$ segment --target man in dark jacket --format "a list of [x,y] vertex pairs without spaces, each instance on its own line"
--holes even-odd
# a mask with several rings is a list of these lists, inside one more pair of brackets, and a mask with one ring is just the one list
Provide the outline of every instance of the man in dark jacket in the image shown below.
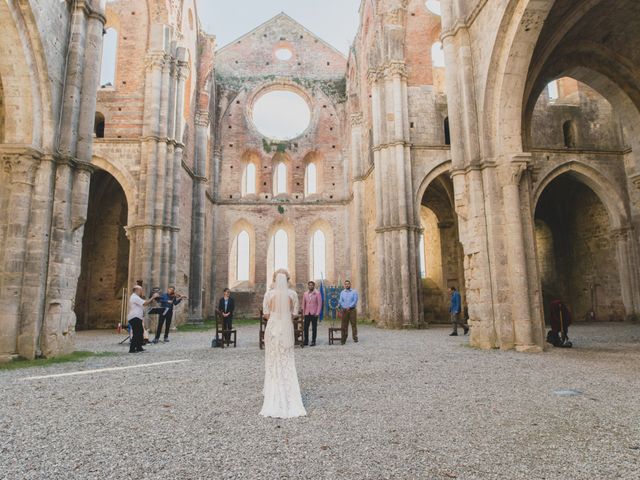
[[[222,315],[223,323],[223,330],[228,331],[232,330],[232,322],[234,309],[235,307],[233,298],[230,297],[230,288],[225,288],[223,292],[223,296],[219,302],[218,309]],[[230,340],[230,333],[224,333],[224,339],[227,344]]]
[[568,329],[572,322],[572,315],[568,305],[563,302],[559,299],[554,299],[550,305],[550,325],[551,329],[547,335],[547,342],[557,347],[566,347],[571,346],[571,342],[568,341]]
[[157,344],[160,336],[163,324],[165,324],[164,342],[169,342],[169,332],[172,319],[174,306],[179,304],[182,301],[183,297],[175,294],[175,287],[169,287],[166,293],[159,297],[157,300],[162,311],[159,315],[158,324],[153,342],[153,343]]

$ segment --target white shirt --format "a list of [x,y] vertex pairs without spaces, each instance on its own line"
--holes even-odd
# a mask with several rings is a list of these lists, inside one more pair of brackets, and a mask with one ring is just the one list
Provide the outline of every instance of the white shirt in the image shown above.
[[128,321],[134,318],[138,318],[143,319],[144,315],[144,305],[145,301],[139,296],[134,292],[129,299],[129,306],[127,319]]

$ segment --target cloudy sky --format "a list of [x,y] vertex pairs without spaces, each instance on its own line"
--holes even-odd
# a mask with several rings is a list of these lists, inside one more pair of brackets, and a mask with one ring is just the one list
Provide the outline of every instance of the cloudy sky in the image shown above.
[[359,24],[358,10],[360,5],[360,0],[202,0],[196,0],[202,28],[208,33],[216,35],[218,47],[222,47],[255,28],[279,13],[284,12],[303,25],[309,30],[342,52],[346,55],[349,47],[354,37]]

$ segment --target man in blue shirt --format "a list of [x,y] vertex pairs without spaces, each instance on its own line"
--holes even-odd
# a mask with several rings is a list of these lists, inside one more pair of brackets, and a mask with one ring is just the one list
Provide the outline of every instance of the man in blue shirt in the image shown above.
[[453,325],[453,331],[449,336],[458,336],[458,331],[457,333],[459,323],[463,327],[465,336],[468,332],[470,327],[466,324],[466,320],[461,319],[461,312],[462,308],[461,302],[461,298],[460,294],[455,287],[450,287],[450,306],[449,310],[451,321]]
[[169,287],[166,293],[165,293],[157,299],[163,312],[159,314],[158,324],[153,342],[154,344],[158,343],[163,324],[165,324],[164,342],[169,342],[169,332],[172,319],[173,311],[174,306],[179,304],[182,300],[183,296],[176,295],[174,287]]
[[344,289],[341,291],[339,299],[339,304],[342,316],[341,321],[341,327],[342,331],[341,336],[341,344],[344,345],[348,336],[348,329],[349,323],[351,323],[353,340],[356,344],[358,342],[357,323],[357,309],[358,295],[357,291],[351,289],[351,282],[348,280],[344,280]]

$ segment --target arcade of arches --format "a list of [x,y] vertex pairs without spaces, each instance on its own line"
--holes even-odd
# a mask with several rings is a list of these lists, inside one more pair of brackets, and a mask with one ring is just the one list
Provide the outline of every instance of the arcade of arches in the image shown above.
[[122,289],[142,279],[145,288],[175,286],[190,298],[176,313],[176,322],[200,322],[212,315],[222,288],[233,287],[240,316],[256,316],[272,270],[286,265],[299,292],[311,277],[334,283],[349,277],[360,294],[360,313],[386,328],[417,328],[447,320],[447,287],[458,286],[468,307],[471,346],[535,352],[544,349],[545,307],[554,296],[570,303],[577,321],[614,321],[638,318],[640,304],[640,3],[633,0],[590,0],[577,8],[572,0],[384,0],[361,2],[359,28],[346,56],[282,12],[228,45],[216,45],[215,32],[203,31],[195,0],[48,2],[8,0],[0,3],[0,250],[0,358],[51,356],[72,351],[77,328],[113,328],[120,317]]

